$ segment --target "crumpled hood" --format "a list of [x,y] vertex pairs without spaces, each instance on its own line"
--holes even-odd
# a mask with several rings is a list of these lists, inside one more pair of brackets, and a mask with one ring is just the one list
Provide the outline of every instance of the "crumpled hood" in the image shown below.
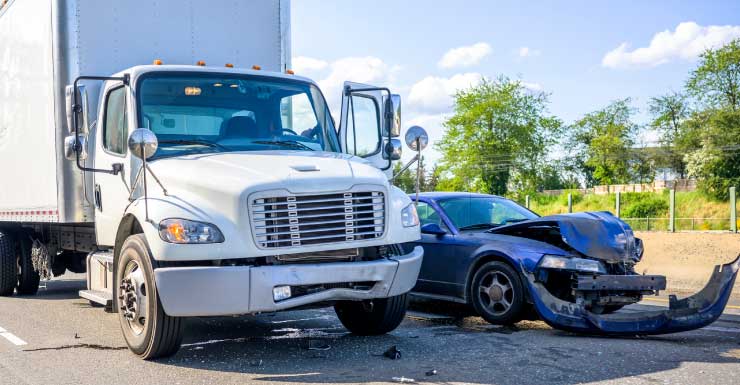
[[[565,244],[580,253],[591,258],[603,260],[608,262],[639,261],[642,255],[642,241],[635,237],[632,229],[628,224],[608,212],[584,212],[580,213],[551,215],[500,227],[490,230],[491,233],[519,236],[538,240],[549,243],[553,243],[551,231],[557,229],[560,234],[560,240]],[[544,235],[549,232],[550,238]]]

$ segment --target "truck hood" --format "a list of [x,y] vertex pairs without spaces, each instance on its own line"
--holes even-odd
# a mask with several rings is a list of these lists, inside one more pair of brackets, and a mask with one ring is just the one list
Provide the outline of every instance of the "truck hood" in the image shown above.
[[571,214],[562,214],[542,217],[492,229],[489,233],[517,236],[545,242],[564,249],[572,249],[588,257],[605,261],[611,263],[628,261],[639,262],[643,251],[641,239],[635,237],[631,227],[626,223],[608,212],[584,212]]
[[206,197],[210,200],[240,196],[251,191],[277,189],[296,194],[318,192],[345,191],[355,185],[368,184],[388,186],[387,177],[383,173],[360,158],[337,153],[298,151],[267,151],[263,152],[239,152],[191,155],[154,160],[149,165],[170,194],[182,196],[196,194]]

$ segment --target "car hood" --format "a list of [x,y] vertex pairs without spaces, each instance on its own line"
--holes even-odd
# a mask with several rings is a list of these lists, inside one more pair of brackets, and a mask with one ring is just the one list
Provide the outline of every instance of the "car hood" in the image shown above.
[[542,217],[492,229],[489,233],[517,236],[545,242],[561,248],[574,250],[582,255],[612,263],[630,261],[635,262],[639,261],[642,255],[642,242],[636,237],[628,224],[608,212],[582,212],[584,213],[562,214]]

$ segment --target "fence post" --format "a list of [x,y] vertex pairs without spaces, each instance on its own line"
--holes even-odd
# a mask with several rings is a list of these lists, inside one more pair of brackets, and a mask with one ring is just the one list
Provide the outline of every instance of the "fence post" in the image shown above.
[[730,230],[733,232],[737,232],[737,216],[736,195],[736,187],[732,186],[729,190],[730,198]]
[[670,190],[669,201],[669,229],[667,229],[671,232],[675,232],[676,231],[675,224],[675,196],[676,192],[675,188]]
[[646,225],[646,229],[647,227],[646,231],[650,231],[650,223],[649,219],[651,218],[647,217],[646,220],[647,224]]
[[570,193],[568,193],[568,213],[572,213],[572,194]]
[[525,200],[525,207],[528,209],[530,209],[530,196],[528,195],[526,195]]
[[621,211],[620,202],[621,194],[618,190],[615,194],[616,194],[615,199],[616,197],[616,205],[615,209],[616,217],[619,218],[620,218],[620,209]]

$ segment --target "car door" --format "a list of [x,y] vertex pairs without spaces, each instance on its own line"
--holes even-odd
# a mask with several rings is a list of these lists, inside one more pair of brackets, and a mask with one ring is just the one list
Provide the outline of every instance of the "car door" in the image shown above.
[[458,246],[459,240],[452,232],[436,207],[426,201],[419,201],[417,208],[421,227],[432,222],[447,232],[443,234],[421,234],[421,239],[415,243],[424,247],[424,256],[418,281],[414,291],[444,296],[456,296],[459,290],[460,283],[455,282],[456,270],[460,263]]
[[370,85],[350,82],[345,82],[343,91],[339,134],[343,152],[364,158],[374,166],[386,172],[388,176],[392,176],[391,163],[384,149],[388,139],[388,133],[392,120],[387,118],[387,114],[393,111],[385,111],[388,90]]
[[131,180],[131,160],[127,145],[130,122],[130,116],[127,87],[120,83],[106,83],[103,88],[104,92],[103,107],[99,114],[96,137],[96,148],[94,160],[95,168],[111,170],[114,164],[121,164],[122,170],[118,175],[99,172],[94,174],[95,181],[94,186],[95,219],[97,239],[97,244],[111,246],[115,244],[115,238],[118,226],[125,210],[128,205],[129,187]]

